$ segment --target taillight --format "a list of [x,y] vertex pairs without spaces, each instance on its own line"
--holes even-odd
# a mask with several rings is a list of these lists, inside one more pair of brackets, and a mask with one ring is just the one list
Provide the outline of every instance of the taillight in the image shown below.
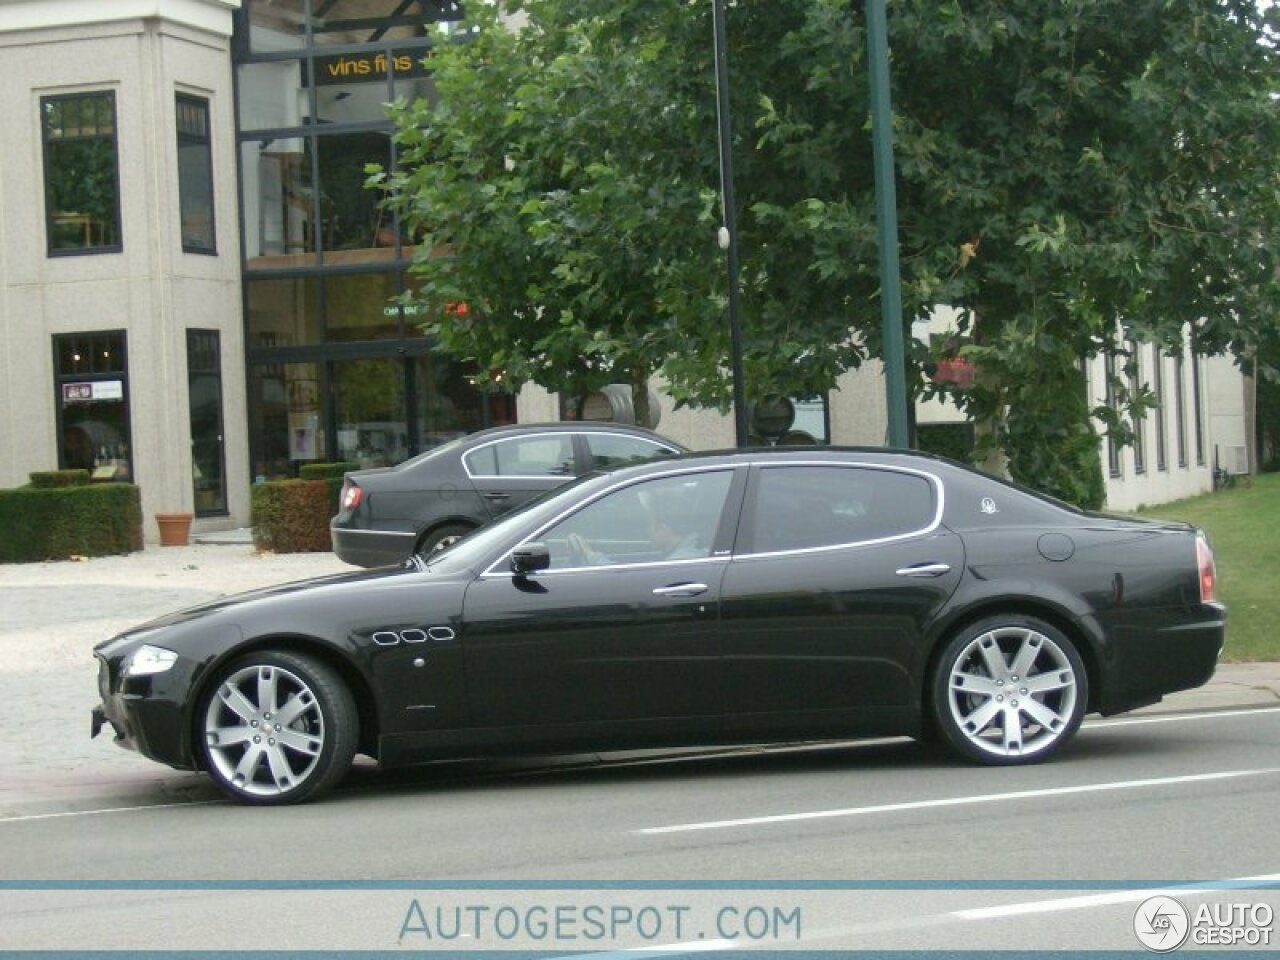
[[1212,550],[1203,534],[1197,534],[1196,547],[1200,593],[1200,599],[1203,604],[1217,601],[1216,584],[1216,567]]
[[360,503],[362,499],[362,489],[358,486],[348,482],[343,489],[341,499],[341,509],[346,512],[354,511]]

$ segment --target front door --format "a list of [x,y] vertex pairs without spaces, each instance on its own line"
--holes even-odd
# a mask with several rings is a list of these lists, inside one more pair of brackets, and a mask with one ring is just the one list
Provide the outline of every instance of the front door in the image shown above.
[[633,482],[608,492],[532,537],[548,546],[553,560],[549,570],[519,578],[500,565],[470,586],[465,603],[464,643],[472,718],[477,726],[500,727],[674,720],[691,717],[713,718],[721,713],[717,619],[722,578],[728,564],[727,523],[721,521],[733,488],[734,470],[685,470],[676,474]]

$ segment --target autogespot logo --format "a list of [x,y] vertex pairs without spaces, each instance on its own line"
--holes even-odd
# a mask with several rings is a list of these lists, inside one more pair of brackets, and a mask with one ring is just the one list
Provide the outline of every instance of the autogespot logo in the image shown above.
[[1158,953],[1166,953],[1177,949],[1186,941],[1190,928],[1190,915],[1184,906],[1177,900],[1171,897],[1161,895],[1149,898],[1138,907],[1133,919],[1134,932],[1139,941],[1146,949]]

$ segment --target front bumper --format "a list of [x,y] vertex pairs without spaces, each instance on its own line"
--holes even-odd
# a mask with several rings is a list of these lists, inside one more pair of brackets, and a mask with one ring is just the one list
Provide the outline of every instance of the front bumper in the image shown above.
[[122,677],[121,670],[123,658],[111,660],[99,656],[99,692],[102,702],[91,710],[91,738],[98,736],[104,727],[111,726],[116,745],[178,769],[193,769],[195,765],[188,731],[189,721],[184,710],[185,690],[189,688],[190,668],[181,661],[164,674],[136,677]]

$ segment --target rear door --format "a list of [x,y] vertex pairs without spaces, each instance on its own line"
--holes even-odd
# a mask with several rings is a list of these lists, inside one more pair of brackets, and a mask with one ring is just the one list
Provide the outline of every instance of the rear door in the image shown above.
[[730,715],[781,719],[783,715],[909,706],[919,697],[916,682],[924,632],[959,583],[965,561],[961,539],[941,526],[941,484],[935,477],[912,470],[827,462],[770,465],[753,467],[736,554],[723,581],[721,604],[726,696]]
[[551,431],[502,438],[479,446],[463,455],[463,464],[471,482],[482,499],[490,517],[496,517],[573,478],[575,473],[574,434],[567,431]]

